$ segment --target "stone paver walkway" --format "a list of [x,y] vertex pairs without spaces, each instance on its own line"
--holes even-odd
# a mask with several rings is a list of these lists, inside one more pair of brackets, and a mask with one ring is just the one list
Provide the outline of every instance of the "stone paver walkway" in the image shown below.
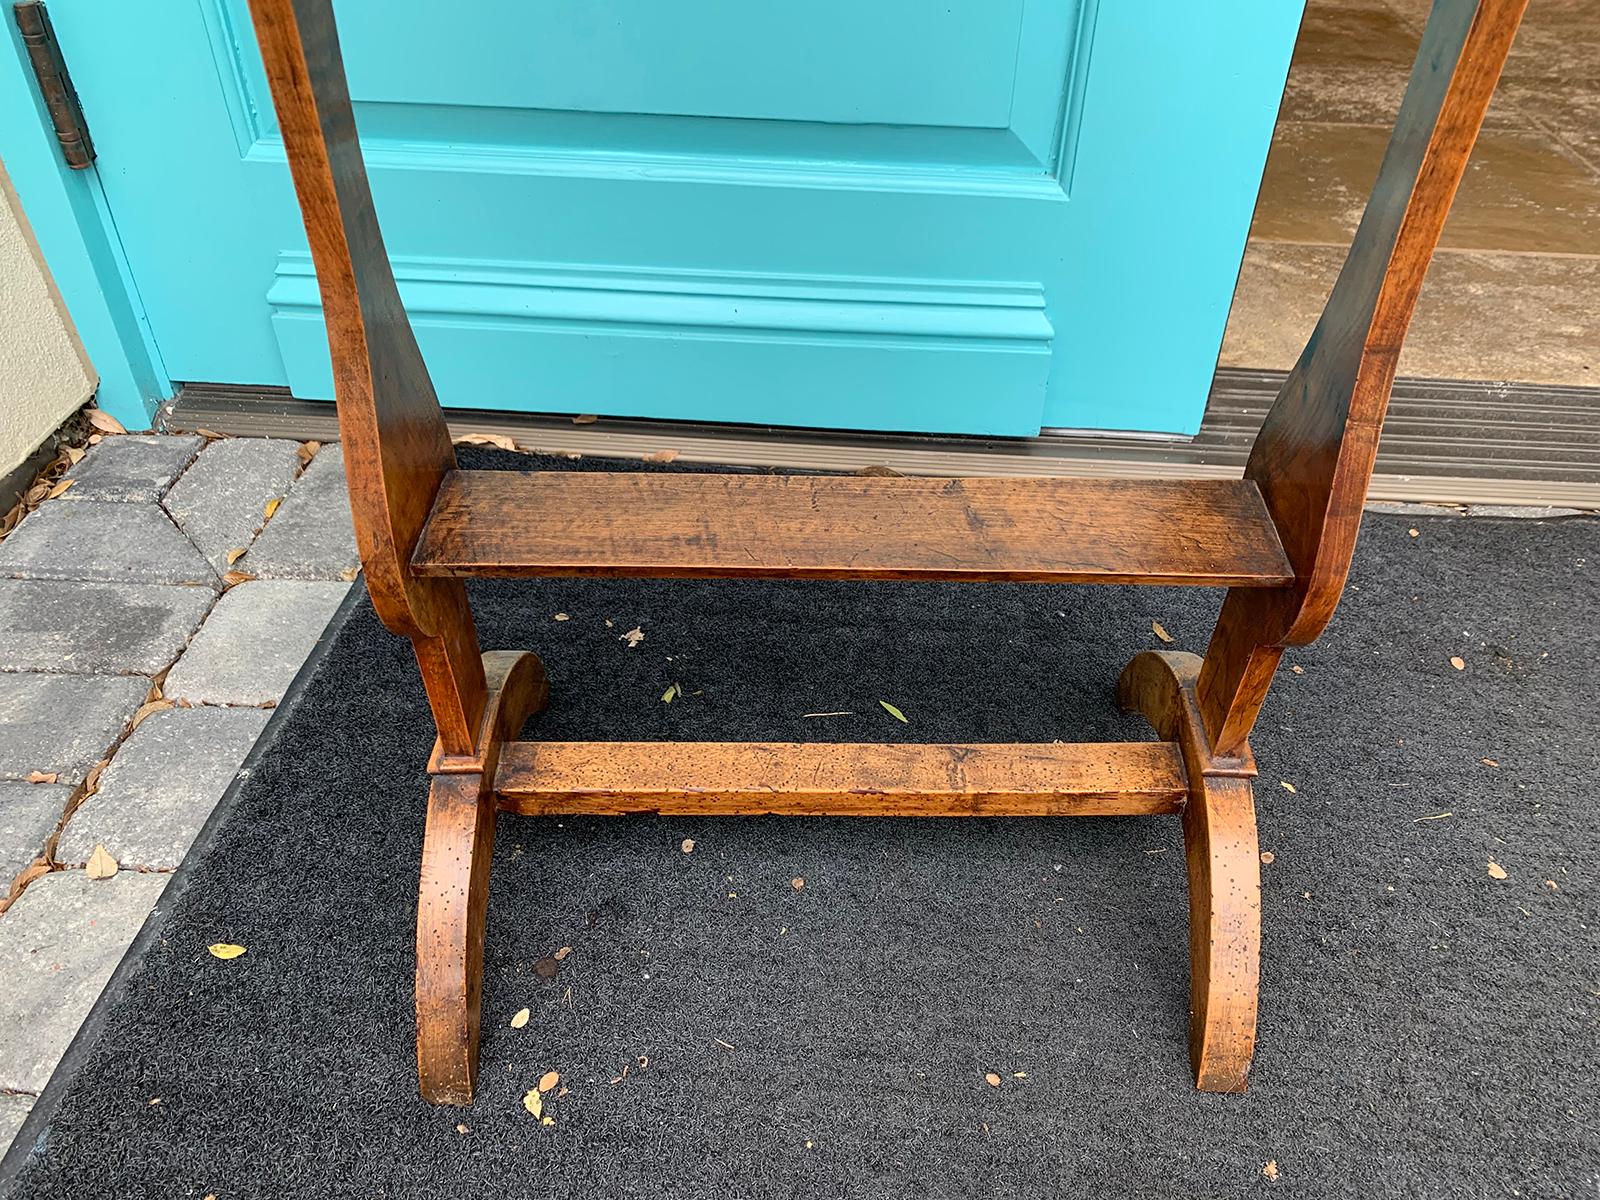
[[[28,516],[0,545],[0,906],[0,1141],[3,1153],[80,1025],[343,597],[358,569],[339,449],[271,439],[205,439],[141,434],[105,438],[68,473],[73,485]],[[112,877],[93,880],[84,866],[101,846],[119,865]]]

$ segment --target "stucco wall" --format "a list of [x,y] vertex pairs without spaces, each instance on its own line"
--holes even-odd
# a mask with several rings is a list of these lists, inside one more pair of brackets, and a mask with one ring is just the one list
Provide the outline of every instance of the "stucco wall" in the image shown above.
[[97,381],[48,274],[4,168],[0,163],[0,474],[20,464],[66,416],[90,397]]

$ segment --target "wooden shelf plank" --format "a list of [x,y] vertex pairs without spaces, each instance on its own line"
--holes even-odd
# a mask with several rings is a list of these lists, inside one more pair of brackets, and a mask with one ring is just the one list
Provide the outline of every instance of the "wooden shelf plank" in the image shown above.
[[840,476],[455,471],[445,478],[414,558],[421,575],[863,578],[878,579],[1282,586],[1294,577],[1256,484],[1241,480],[1115,480],[1052,478],[947,479]]
[[1169,742],[1127,743],[919,745],[783,743],[655,743],[516,742],[505,745],[494,782],[501,808],[529,815],[655,813],[717,815],[764,814],[886,816],[1065,815],[1153,814],[1179,812],[1189,789],[1179,747]]

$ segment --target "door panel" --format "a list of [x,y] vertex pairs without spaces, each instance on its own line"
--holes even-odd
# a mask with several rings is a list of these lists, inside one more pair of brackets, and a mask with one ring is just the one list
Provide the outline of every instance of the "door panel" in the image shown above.
[[[1197,425],[1299,10],[1276,0],[1246,0],[1223,14],[1087,0],[814,0],[803,6],[712,0],[486,0],[447,11],[412,0],[336,2],[358,123],[397,279],[447,405],[857,428],[1029,435],[1043,424],[1180,430]],[[243,0],[188,0],[170,5],[74,7],[56,21],[94,130],[109,207],[170,374],[177,379],[290,385],[307,398],[332,393],[320,309]]]

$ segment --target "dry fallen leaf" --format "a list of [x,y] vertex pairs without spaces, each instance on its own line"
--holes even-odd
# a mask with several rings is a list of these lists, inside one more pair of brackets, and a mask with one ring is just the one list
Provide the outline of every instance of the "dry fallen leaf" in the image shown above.
[[85,412],[85,416],[91,426],[96,429],[105,433],[119,434],[126,433],[126,428],[114,417],[108,413],[98,408],[87,408]]
[[621,636],[620,640],[626,641],[630,649],[634,648],[645,639],[645,634],[639,626],[636,626]]
[[1001,1083],[1001,1079],[999,1075],[993,1072],[985,1073],[985,1081],[992,1087],[999,1087]]
[[582,425],[595,423],[598,419],[597,414],[579,414],[572,417],[572,423],[576,425]]
[[669,463],[675,460],[679,455],[679,451],[672,449],[664,449],[643,456],[643,461],[653,463]]
[[694,839],[690,838],[685,838],[681,843],[681,851],[686,854],[692,853],[696,844]]
[[1458,671],[1464,670],[1466,665],[1464,660],[1459,656],[1452,656],[1449,661],[1451,666]]
[[235,959],[246,953],[246,947],[241,945],[225,943],[216,943],[208,946],[208,951],[215,957],[225,961]]
[[909,723],[907,718],[899,708],[887,701],[880,699],[878,703],[893,717],[903,723]]
[[462,435],[454,439],[456,444],[490,445],[501,449],[513,451],[517,449],[513,438],[505,435],[485,433],[471,433]]
[[83,459],[86,453],[82,448],[74,447],[68,447],[65,452],[71,464],[75,465]]
[[553,615],[553,620],[560,622],[564,622],[570,619],[569,614],[563,612],[559,612]]
[[470,1127],[464,1123],[458,1123],[456,1127],[457,1132],[464,1135],[470,1132]]
[[269,521],[282,504],[282,497],[275,497],[267,502],[264,507],[264,518]]
[[1275,856],[1273,852],[1269,851],[1265,851],[1260,854],[1260,860],[1263,864],[1270,865],[1275,861]]
[[1297,664],[1292,664],[1290,668],[1293,674],[1300,675],[1304,673],[1303,667]]
[[247,547],[236,547],[229,550],[226,556],[226,563],[230,566],[234,563],[247,552]]
[[1504,880],[1508,878],[1508,872],[1494,860],[1489,860],[1487,866],[1489,877],[1499,880]]
[[510,1027],[516,1029],[520,1029],[526,1026],[531,1016],[530,1008],[524,1007],[514,1014],[510,1021]]
[[523,1107],[533,1116],[539,1119],[543,1114],[543,1103],[539,1090],[535,1088],[530,1090],[523,1096]]
[[1498,768],[1500,765],[1497,760],[1490,758],[1481,758],[1479,763],[1492,768]]
[[661,698],[662,701],[669,704],[682,693],[681,685],[675,682],[666,689]]
[[1269,1161],[1264,1165],[1262,1173],[1267,1179],[1274,1180],[1279,1177],[1279,1169],[1274,1159]]
[[297,451],[297,455],[302,468],[308,465],[321,448],[321,443],[315,440],[311,440],[301,443]]
[[129,733],[136,729],[144,720],[154,713],[167,710],[174,707],[173,701],[166,699],[160,699],[143,704],[134,714],[130,722]]
[[541,1093],[546,1093],[552,1090],[559,1083],[560,1077],[558,1071],[550,1070],[543,1074],[539,1081],[537,1090]]
[[231,587],[243,582],[254,581],[257,577],[253,574],[246,571],[234,569],[227,572],[222,576],[222,581],[225,587]]
[[1292,794],[1297,794],[1297,790],[1295,786],[1287,781],[1280,781],[1280,786],[1284,789]]
[[1420,532],[1417,528],[1413,527],[1408,529],[1408,535],[1413,538],[1418,537]]
[[1546,887],[1553,891],[1559,890],[1559,885],[1554,880],[1548,879],[1544,881]]
[[1024,1079],[1028,1077],[1028,1073],[1025,1071],[1017,1071],[1013,1073],[1013,1078],[1020,1079]]
[[346,568],[340,572],[340,578],[344,581],[352,581],[356,579],[360,573],[361,567],[358,565]]
[[62,495],[75,485],[77,479],[63,479],[48,491],[47,498],[56,498]]
[[543,1116],[541,1119],[541,1125],[546,1126],[554,1126],[556,1122],[552,1116]]
[[1172,643],[1174,639],[1158,621],[1152,621],[1151,626],[1152,631],[1163,643]]
[[59,777],[57,772],[49,772],[33,771],[28,775],[27,780],[29,783],[40,784],[52,784],[57,782]]
[[564,960],[571,952],[571,946],[562,946],[551,956],[558,962]]
[[796,876],[791,881],[791,885],[793,889],[798,891],[803,889],[805,885],[805,881],[803,877]]
[[111,878],[118,873],[119,865],[117,861],[103,846],[97,843],[86,865],[86,873],[91,880],[102,880]]

